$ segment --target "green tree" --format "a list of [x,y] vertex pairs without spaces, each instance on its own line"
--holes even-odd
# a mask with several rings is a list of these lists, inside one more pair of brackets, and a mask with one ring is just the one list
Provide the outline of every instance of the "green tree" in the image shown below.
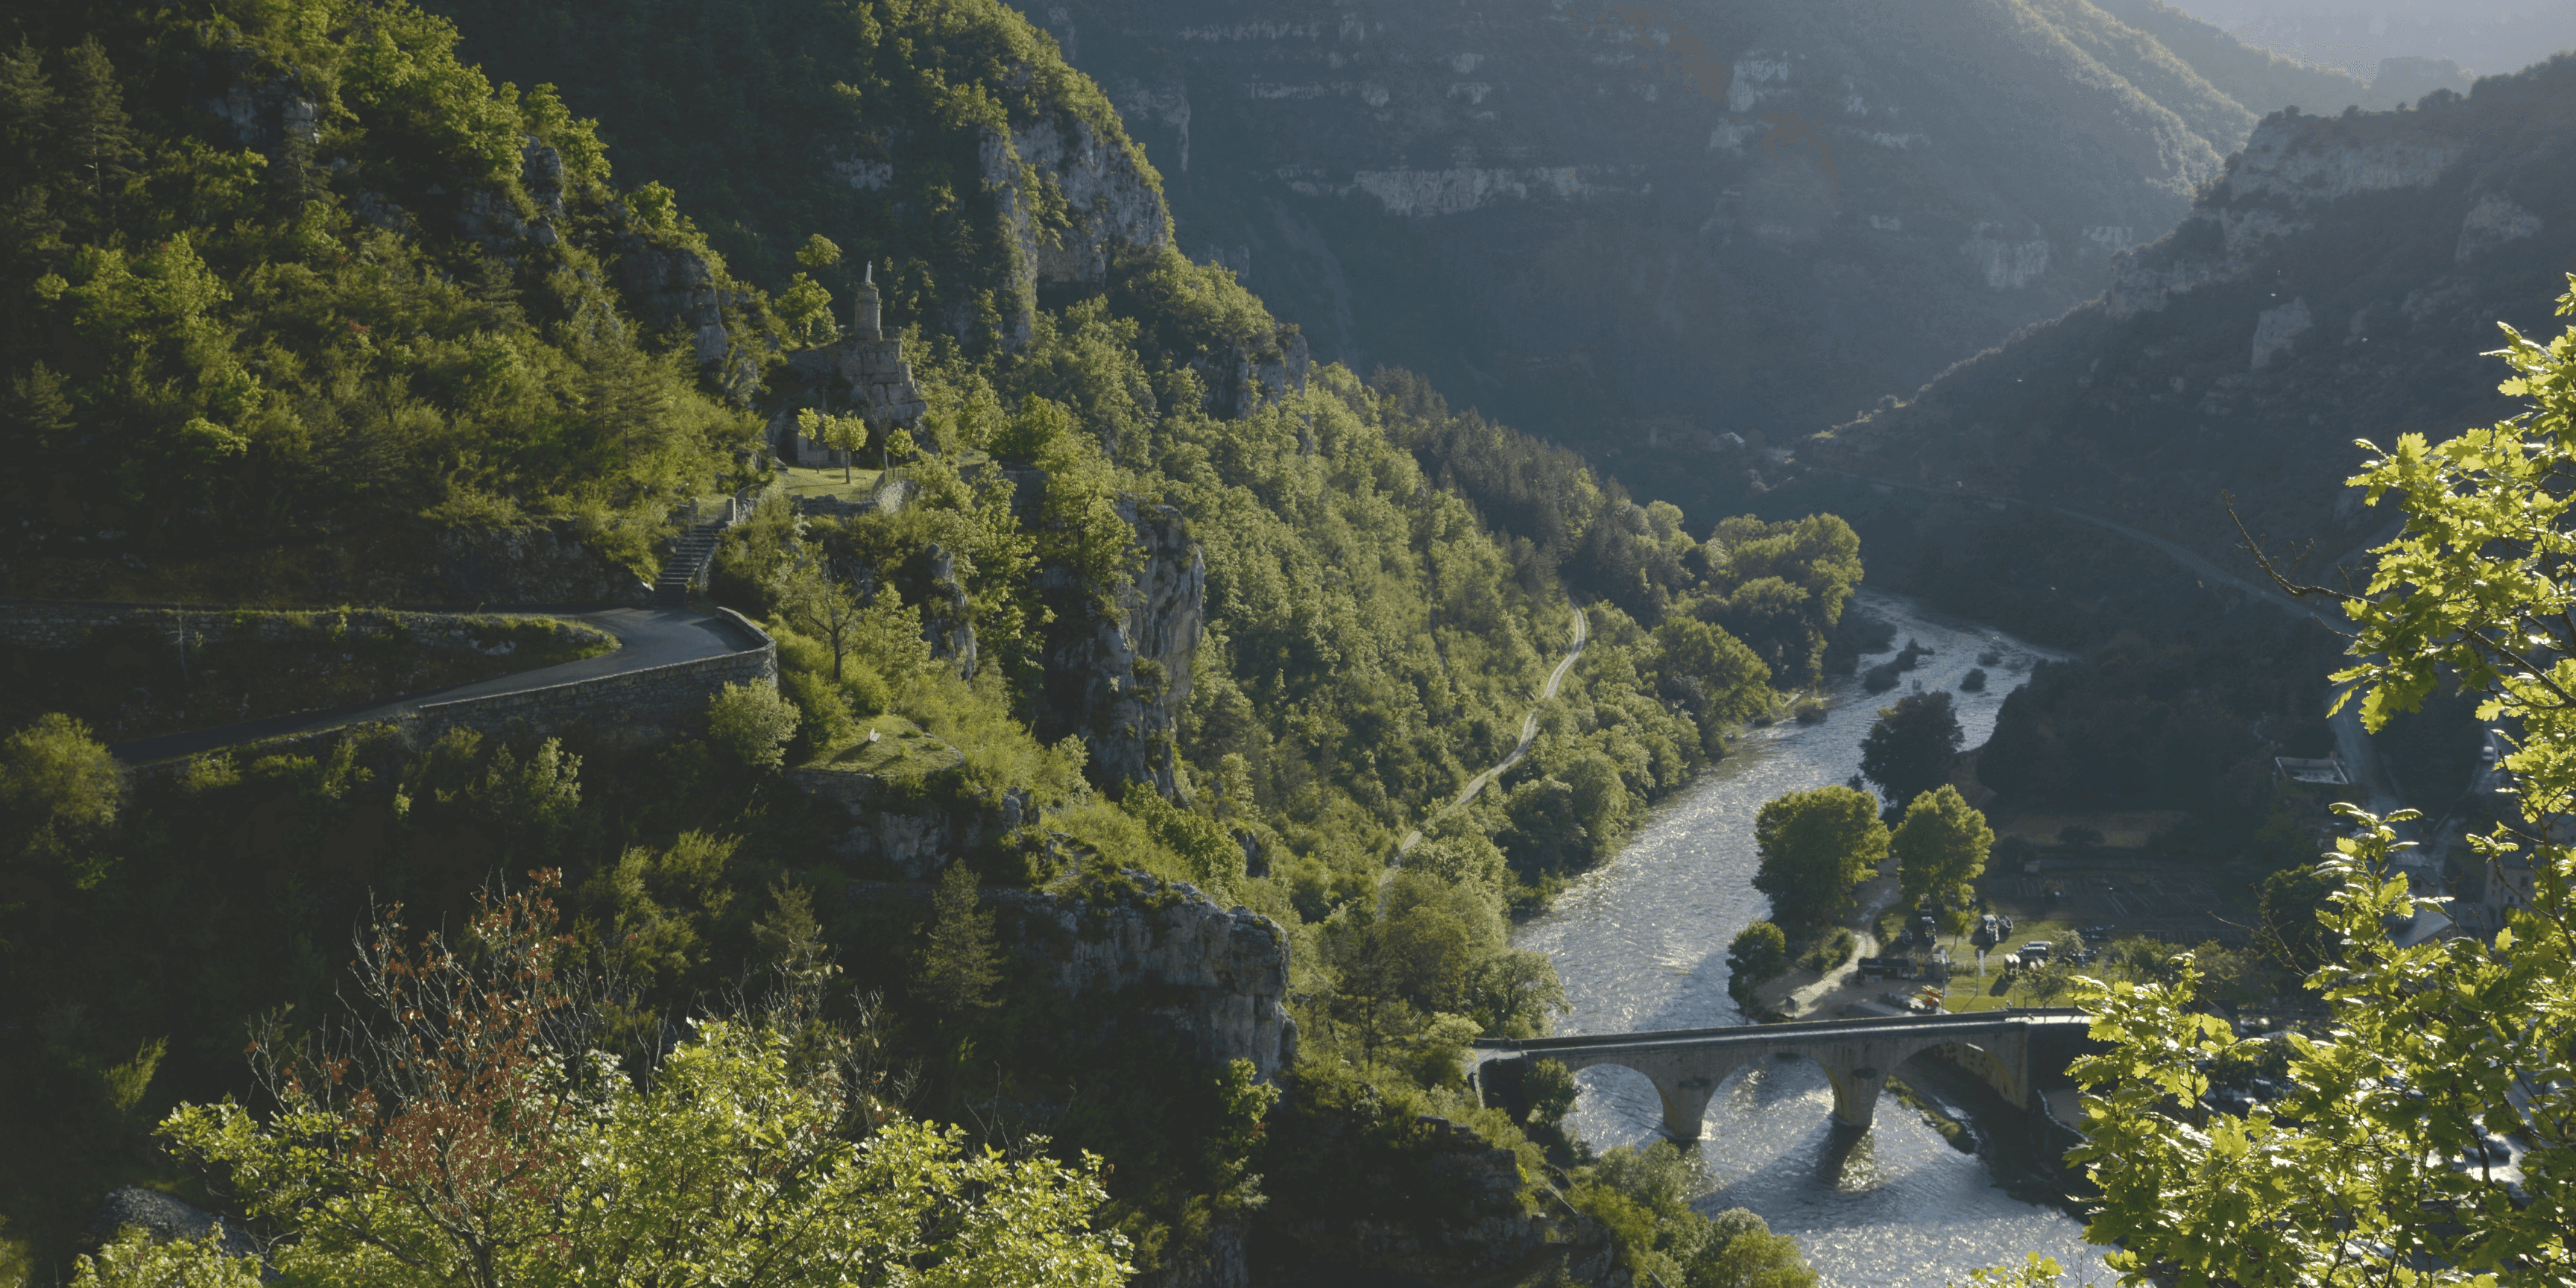
[[1861,772],[1880,787],[1882,797],[1891,803],[1908,802],[1944,783],[1963,738],[1948,691],[1908,695],[1877,713],[1878,717],[1862,743]]
[[756,770],[776,768],[784,762],[784,746],[793,739],[800,721],[799,711],[769,683],[745,682],[738,684],[727,683],[709,702],[709,740],[743,767]]
[[1880,817],[1876,800],[1867,793],[1838,785],[1789,793],[1765,803],[1757,813],[1754,829],[1760,863],[1752,884],[1772,898],[1775,915],[1797,924],[1822,924],[1849,910],[1853,887],[1872,876],[1889,854],[1890,832]]
[[127,1226],[94,1254],[80,1255],[75,1261],[72,1288],[258,1288],[262,1283],[260,1258],[251,1254],[234,1255],[224,1247],[224,1230],[220,1222],[201,1236],[159,1242],[149,1230]]
[[1785,973],[1790,965],[1787,939],[1780,927],[1770,921],[1757,921],[1750,924],[1732,940],[1728,953],[1730,972],[1729,992],[1740,1002],[1749,999],[1754,990]]
[[803,435],[829,449],[842,453],[846,484],[852,480],[852,463],[857,453],[867,445],[870,435],[866,421],[860,416],[827,413],[808,408],[798,410],[797,423]]
[[1702,1158],[1659,1140],[1644,1147],[1616,1146],[1578,1177],[1568,1201],[1609,1227],[1628,1271],[1642,1283],[1648,1276],[1672,1288],[1813,1288],[1818,1278],[1806,1265],[1793,1238],[1773,1234],[1760,1216],[1739,1208],[1704,1217],[1691,1205],[1714,1189]]
[[838,684],[844,679],[844,661],[857,642],[865,610],[845,581],[833,574],[821,558],[811,556],[782,564],[770,590],[791,623],[824,644],[831,654],[833,683]]
[[1901,907],[1916,908],[1931,900],[1962,909],[1975,897],[1970,882],[1983,873],[1995,836],[1982,813],[1970,807],[1953,786],[1945,785],[1916,797],[1892,835],[1890,848],[1898,863]]
[[[966,1147],[960,1131],[911,1120],[882,1101],[862,1067],[763,1022],[703,1017],[639,1084],[610,1056],[565,1042],[582,1031],[594,1000],[563,972],[547,873],[535,889],[486,902],[453,948],[434,936],[414,949],[394,921],[378,925],[363,947],[359,985],[370,1007],[316,1043],[291,1049],[269,1031],[253,1049],[278,1111],[264,1123],[236,1103],[181,1106],[160,1128],[177,1156],[222,1175],[256,1215],[294,1234],[277,1249],[278,1270],[289,1282],[471,1286],[589,1282],[624,1284],[1116,1285],[1127,1277],[1118,1239],[1089,1229],[1102,1198],[1097,1158],[1068,1169],[1034,1148],[1020,1160]],[[141,1286],[202,1265],[208,1284],[238,1281],[204,1246],[188,1253],[118,1256],[136,1271],[98,1282]]]
[[114,759],[83,722],[61,713],[48,713],[0,741],[0,822],[12,851],[20,857],[59,860],[74,858],[95,846],[116,821],[122,798],[122,775]]
[[820,234],[811,234],[795,255],[796,261],[808,269],[819,270],[837,265],[841,262],[842,253],[838,245]]
[[[2508,393],[2532,400],[2525,414],[2435,445],[2412,433],[2371,454],[2356,482],[2372,505],[2395,497],[2406,521],[2361,590],[2289,586],[2336,600],[2355,625],[2340,701],[2360,700],[2363,724],[2375,730],[2449,681],[2484,696],[2478,718],[2521,730],[2521,745],[2504,760],[2520,815],[2468,840],[2475,863],[2519,855],[2533,867],[2531,908],[2513,910],[2491,943],[2467,936],[2398,948],[2391,933],[2422,905],[2390,862],[2411,809],[2381,819],[2343,805],[2361,834],[2339,838],[2321,868],[2332,886],[2322,924],[2337,953],[2305,981],[2330,1015],[2314,1034],[2288,1037],[2291,1094],[2240,1116],[2199,1114],[2209,1064],[2239,1062],[2247,1042],[2205,1009],[2201,974],[2186,956],[2168,980],[2089,985],[2082,1000],[2108,1050],[2075,1066],[2086,1096],[2088,1142],[2073,1153],[2104,1191],[2087,1237],[2121,1246],[2107,1258],[2124,1273],[2197,1284],[2566,1283],[2576,1272],[2569,1184],[2558,1162],[2576,1148],[2576,999],[2576,849],[2562,823],[2576,794],[2576,618],[2567,570],[2576,550],[2565,479],[2576,467],[2576,329],[2543,344],[2507,329]],[[2512,1194],[2478,1161],[2456,1164],[2486,1131],[2512,1132],[2527,1144],[2521,1195]],[[2576,314],[2576,278],[2558,311]]]
[[2302,972],[2311,971],[2324,963],[2328,956],[2322,916],[2330,910],[2330,898],[2336,885],[2330,874],[2316,866],[2302,865],[2282,869],[2266,878],[2259,889],[2257,948],[2284,969]]
[[1807,1263],[1794,1236],[1774,1233],[1760,1216],[1744,1208],[1732,1208],[1708,1218],[1711,1228],[1709,1240],[1687,1269],[1686,1288],[1815,1288],[1820,1278]]
[[996,1004],[990,994],[1000,978],[994,910],[978,908],[977,878],[964,864],[952,862],[942,873],[934,889],[932,919],[915,969],[919,994],[940,1015],[953,1020]]

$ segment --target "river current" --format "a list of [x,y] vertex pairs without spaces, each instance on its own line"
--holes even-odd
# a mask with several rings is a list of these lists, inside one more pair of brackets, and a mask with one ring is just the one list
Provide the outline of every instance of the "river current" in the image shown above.
[[[1563,893],[1551,911],[1521,928],[1516,943],[1552,957],[1573,1008],[1555,1028],[1559,1035],[1713,1027],[1747,1022],[1727,994],[1726,946],[1744,926],[1769,915],[1769,899],[1754,888],[1753,816],[1763,803],[1788,791],[1844,782],[1859,772],[1859,748],[1878,707],[1915,687],[1951,690],[1968,748],[1986,741],[2003,700],[2050,651],[1941,615],[1901,597],[1864,589],[1852,607],[1892,624],[1898,648],[1910,637],[1932,652],[1888,694],[1866,694],[1855,676],[1837,681],[1825,722],[1747,730],[1727,757],[1657,812],[1636,840]],[[2072,1271],[2066,1283],[2115,1281],[2070,1216],[2011,1197],[1982,1158],[1955,1151],[1911,1109],[1883,1097],[1871,1131],[1858,1137],[1831,1124],[1831,1092],[1820,1067],[1800,1060],[1769,1062],[1735,1075],[1711,1101],[1697,1155],[1717,1189],[1700,1210],[1746,1207],[1798,1240],[1825,1283],[1840,1288],[1939,1288],[1979,1266],[2020,1263],[2026,1251],[2051,1255]],[[1579,1074],[1582,1093],[1569,1121],[1596,1149],[1657,1140],[1661,1108],[1648,1080],[1625,1069],[1595,1068]],[[1982,651],[2000,652],[1983,693],[1956,691]]]

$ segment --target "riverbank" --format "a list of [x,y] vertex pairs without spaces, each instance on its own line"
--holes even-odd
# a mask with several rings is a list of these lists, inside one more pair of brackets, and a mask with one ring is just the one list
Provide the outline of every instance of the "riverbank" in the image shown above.
[[[1882,1103],[1871,1132],[1836,1127],[1828,1077],[1813,1061],[1764,1061],[1727,1080],[1709,1104],[1696,1154],[1713,1190],[1701,1210],[1748,1207],[1781,1233],[1792,1234],[1830,1288],[1949,1282],[2036,1250],[2104,1283],[2111,1279],[2060,1200],[2066,1187],[2044,1185],[2008,1156],[1966,1155],[1892,1098]],[[1571,1004],[1560,1035],[1722,1027],[1749,1022],[1728,992],[1727,945],[1747,924],[1771,917],[1770,901],[1750,885],[1758,864],[1752,824],[1761,804],[1786,792],[1845,782],[1856,772],[1871,713],[1888,701],[1851,675],[1831,682],[1832,712],[1822,721],[1747,728],[1725,757],[1655,809],[1645,827],[1609,861],[1571,881],[1551,907],[1514,930],[1514,947],[1543,952],[1555,963]],[[2008,695],[2048,651],[1866,588],[1854,606],[1893,625],[1898,646],[1912,636],[1928,651],[1904,681],[1952,691],[1967,742],[1984,744]],[[1599,1150],[1661,1138],[1663,1104],[1644,1074],[1598,1066],[1577,1074],[1580,1096],[1566,1123]],[[1993,682],[1983,689],[1958,689],[1970,669],[1985,669]],[[1831,995],[1849,976],[1809,998],[1817,1007],[1849,1005]],[[1827,981],[1812,974],[1786,984],[1790,994]],[[1875,903],[1878,888],[1863,889],[1860,905]],[[1940,1090],[1955,1107],[1975,1103]]]

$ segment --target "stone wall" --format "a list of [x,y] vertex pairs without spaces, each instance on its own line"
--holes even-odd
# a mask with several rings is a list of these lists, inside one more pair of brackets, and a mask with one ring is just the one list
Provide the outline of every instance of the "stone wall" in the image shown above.
[[752,645],[740,652],[553,685],[538,689],[420,706],[414,718],[423,738],[433,738],[456,726],[497,734],[521,723],[547,734],[584,732],[603,745],[630,749],[684,737],[703,723],[709,699],[726,684],[758,683],[776,685],[776,643],[760,628],[730,608],[718,611]]
[[[467,728],[488,734],[505,734],[522,727],[544,736],[579,734],[607,747],[633,748],[690,736],[702,728],[709,699],[726,683],[776,683],[776,642],[753,623],[728,608],[718,612],[746,640],[746,648],[735,653],[567,682],[524,691],[429,704],[396,715],[243,744],[259,755],[313,755],[362,726],[384,726],[415,746],[433,741],[452,728]],[[135,767],[136,774],[149,778],[183,773],[190,759],[184,757]]]
[[545,625],[554,643],[569,644],[614,638],[592,626],[552,617],[511,614],[455,614],[382,610],[290,611],[170,609],[107,604],[41,602],[0,605],[0,643],[51,651],[81,648],[97,630],[141,625],[174,635],[184,629],[192,646],[242,640],[278,642],[309,637],[313,632],[336,629],[361,639],[403,632],[425,647],[453,650],[471,649],[499,657],[516,650],[515,642],[483,643],[502,628]]

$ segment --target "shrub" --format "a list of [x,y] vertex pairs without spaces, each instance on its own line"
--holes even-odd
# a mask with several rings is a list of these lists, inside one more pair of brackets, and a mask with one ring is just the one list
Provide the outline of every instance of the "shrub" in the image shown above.
[[801,719],[796,707],[778,693],[774,685],[758,683],[728,684],[709,701],[709,740],[747,769],[774,769],[784,762],[784,745],[795,736]]

